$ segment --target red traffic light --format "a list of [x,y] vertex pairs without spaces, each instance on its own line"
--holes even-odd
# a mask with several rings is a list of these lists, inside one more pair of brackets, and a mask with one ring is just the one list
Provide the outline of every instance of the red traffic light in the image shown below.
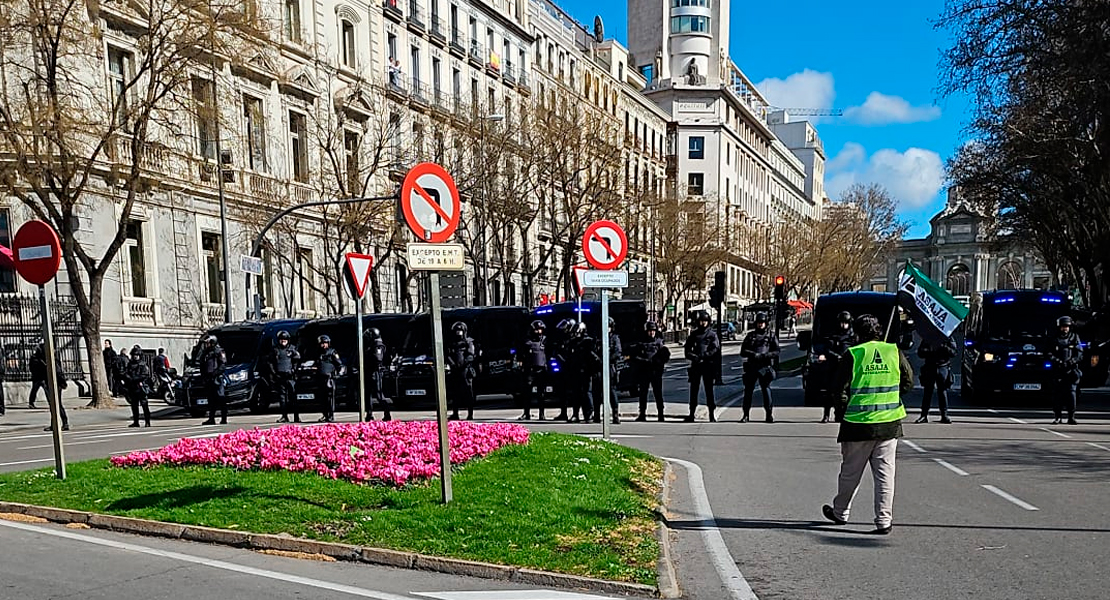
[[780,275],[775,278],[775,285],[779,286],[784,285],[785,281],[785,277]]

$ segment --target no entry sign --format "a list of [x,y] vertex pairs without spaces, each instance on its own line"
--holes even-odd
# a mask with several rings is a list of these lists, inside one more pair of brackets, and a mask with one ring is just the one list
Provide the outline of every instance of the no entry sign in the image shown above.
[[598,270],[609,270],[617,268],[625,259],[628,253],[628,244],[627,237],[622,228],[613,221],[605,220],[599,220],[587,227],[583,240],[583,249],[586,260]]
[[12,244],[13,258],[17,272],[28,282],[40,286],[44,285],[54,278],[61,264],[61,250],[58,235],[50,225],[43,221],[35,220],[26,223],[18,230]]
[[447,241],[457,229],[461,214],[461,207],[458,190],[452,178],[443,167],[433,163],[420,163],[409,171],[403,182],[400,196],[401,208],[407,223],[414,233],[421,241],[431,243],[441,243]]

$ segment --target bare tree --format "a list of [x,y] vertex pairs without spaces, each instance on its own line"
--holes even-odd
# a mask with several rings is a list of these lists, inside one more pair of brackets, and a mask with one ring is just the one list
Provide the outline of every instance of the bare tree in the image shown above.
[[723,236],[718,219],[706,219],[705,206],[707,201],[693,201],[673,192],[668,192],[654,202],[652,207],[656,217],[652,225],[654,229],[653,234],[660,251],[656,258],[656,275],[664,293],[664,305],[677,305],[677,301],[695,290],[701,291],[706,286],[710,269],[729,259],[730,255],[722,241]]
[[[173,109],[187,104],[191,71],[198,62],[254,55],[244,47],[266,35],[265,23],[246,3],[230,0],[144,0],[128,3],[89,3],[76,0],[28,0],[0,3],[0,131],[4,154],[0,175],[4,193],[14,197],[59,232],[68,279],[77,302],[90,368],[93,407],[113,406],[105,389],[106,374],[99,346],[103,283],[124,241],[133,206],[157,183],[151,173],[172,149],[160,141],[179,135]],[[119,206],[115,230],[98,232],[94,239],[79,239],[76,218],[101,202]],[[108,52],[112,81],[105,82],[102,22],[118,36],[132,41],[133,49]]]
[[816,234],[810,244],[815,251],[812,262],[817,274],[815,280],[823,292],[861,290],[887,261],[895,250],[908,227],[896,217],[896,201],[880,184],[855,184],[845,191],[835,203],[824,210],[824,218],[815,229]]

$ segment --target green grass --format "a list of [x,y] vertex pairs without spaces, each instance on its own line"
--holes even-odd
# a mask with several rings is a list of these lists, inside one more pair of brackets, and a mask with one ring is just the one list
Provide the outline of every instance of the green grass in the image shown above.
[[662,467],[658,460],[634,449],[569,435],[533,433],[529,445],[506,447],[454,471],[454,503],[442,507],[438,480],[401,489],[355,485],[312,475],[283,472],[245,472],[224,468],[114,468],[102,459],[69,465],[67,481],[53,479],[51,469],[0,475],[0,499],[18,502],[180,523],[272,534],[287,533],[299,537],[402,550],[655,585],[658,547],[653,531]]

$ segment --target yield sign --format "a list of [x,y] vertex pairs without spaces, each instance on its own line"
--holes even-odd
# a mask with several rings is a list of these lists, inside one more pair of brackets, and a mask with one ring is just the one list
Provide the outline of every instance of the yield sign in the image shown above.
[[414,233],[421,241],[431,243],[441,243],[447,241],[458,227],[461,215],[461,207],[458,190],[452,178],[443,167],[433,163],[421,163],[412,168],[405,177],[401,190],[400,197],[401,208],[407,223]]
[[373,256],[356,253],[347,253],[346,258],[349,271],[357,297],[361,299],[364,295],[369,276],[373,263]]
[[588,270],[588,267],[579,265],[572,266],[572,270],[574,277],[574,283],[576,292],[578,296],[582,296],[584,288],[585,290],[584,279],[585,274]]
[[583,240],[583,249],[585,257],[591,265],[600,270],[609,270],[617,267],[626,259],[628,252],[628,244],[627,237],[623,229],[613,221],[607,220],[599,220],[587,227]]

